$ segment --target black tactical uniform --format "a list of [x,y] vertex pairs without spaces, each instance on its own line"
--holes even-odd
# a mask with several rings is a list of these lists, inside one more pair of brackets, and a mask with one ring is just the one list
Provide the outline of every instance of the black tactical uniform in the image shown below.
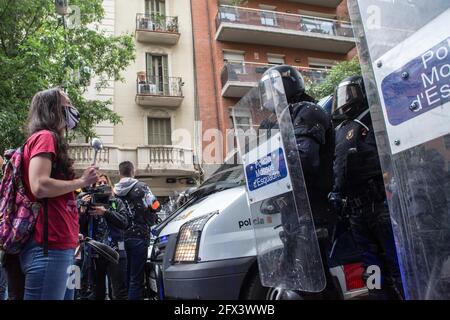
[[[378,266],[381,271],[382,281],[380,290],[376,289],[369,291],[372,298],[379,299],[397,299],[401,297],[401,281],[389,212],[387,205],[383,179],[375,138],[364,90],[363,82],[361,77],[356,76],[348,78],[341,82],[334,97],[333,117],[344,121],[336,129],[336,145],[334,165],[334,178],[333,191],[328,199],[340,214],[342,199],[346,199],[346,209],[350,216],[350,222],[354,239],[362,252],[365,271],[370,266]],[[364,280],[368,279],[367,271],[364,275]]]
[[[330,214],[327,196],[332,187],[334,143],[334,132],[331,119],[327,113],[315,103],[313,99],[305,94],[305,86],[301,75],[297,69],[289,66],[277,66],[272,68],[281,74],[286,95],[289,105],[289,109],[293,123],[295,136],[310,204],[318,239],[323,266],[327,282],[325,290],[321,293],[322,297],[329,299],[339,299],[340,296],[328,267],[329,237],[331,228],[335,221],[334,216]],[[294,247],[301,246],[301,230],[301,223],[289,219],[299,220],[297,216],[291,212],[294,208],[289,204],[281,209],[281,216],[284,229],[285,246],[293,247],[284,252],[296,252]],[[284,255],[285,262],[293,257]]]

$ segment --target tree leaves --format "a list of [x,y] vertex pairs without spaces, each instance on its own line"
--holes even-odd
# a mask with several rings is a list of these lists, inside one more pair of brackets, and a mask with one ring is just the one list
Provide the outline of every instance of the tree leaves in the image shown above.
[[338,84],[344,79],[351,76],[357,75],[361,75],[361,69],[358,58],[354,57],[351,61],[344,61],[336,64],[332,68],[323,82],[319,84],[312,84],[307,87],[307,92],[316,99],[318,100],[329,95],[333,94]]

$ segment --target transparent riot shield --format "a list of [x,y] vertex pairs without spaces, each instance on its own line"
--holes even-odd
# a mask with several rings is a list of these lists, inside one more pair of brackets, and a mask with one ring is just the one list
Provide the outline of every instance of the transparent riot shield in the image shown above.
[[450,182],[449,178],[450,154],[450,0],[400,0],[392,1],[370,0],[349,0],[350,13],[355,33],[373,120],[385,180],[386,190],[406,299],[450,299]]
[[254,229],[260,276],[263,285],[267,287],[276,287],[307,292],[320,292],[325,288],[326,282],[318,243],[299,156],[297,149],[291,117],[280,73],[276,71],[267,71],[260,83],[259,88],[252,89],[233,109],[233,113],[237,142],[245,172],[248,199],[252,217],[251,224]]

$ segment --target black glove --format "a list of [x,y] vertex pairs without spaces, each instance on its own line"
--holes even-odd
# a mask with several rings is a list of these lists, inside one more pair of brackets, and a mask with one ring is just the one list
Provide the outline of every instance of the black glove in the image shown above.
[[328,199],[330,206],[334,213],[340,216],[342,215],[343,207],[343,201],[340,193],[336,192],[330,192],[328,196]]

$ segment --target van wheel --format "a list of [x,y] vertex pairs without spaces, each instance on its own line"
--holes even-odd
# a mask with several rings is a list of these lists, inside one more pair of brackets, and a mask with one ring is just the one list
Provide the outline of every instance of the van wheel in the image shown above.
[[251,275],[246,283],[247,288],[245,290],[244,288],[243,299],[246,300],[266,300],[268,296],[269,288],[262,286],[259,275],[259,271],[254,271]]

